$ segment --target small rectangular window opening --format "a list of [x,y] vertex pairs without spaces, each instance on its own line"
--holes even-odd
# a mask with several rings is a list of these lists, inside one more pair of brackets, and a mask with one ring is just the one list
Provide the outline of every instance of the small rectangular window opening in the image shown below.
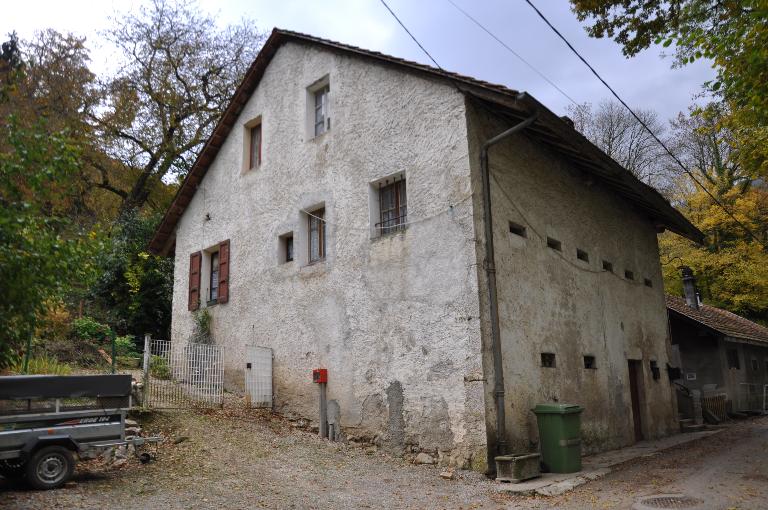
[[759,369],[759,363],[757,359],[756,358],[752,358],[751,361],[751,363],[753,371],[758,371]]
[[602,266],[603,270],[610,272],[613,272],[613,264],[610,262],[606,260],[603,260],[602,262]]
[[645,286],[650,288],[653,287],[653,283],[651,279],[647,278],[644,279],[644,284]]
[[279,237],[279,263],[285,263],[290,262],[294,260],[294,248],[293,231],[288,233],[284,234]]
[[554,353],[550,353],[543,352],[541,355],[541,366],[547,368],[556,368],[556,358]]
[[728,349],[727,354],[728,368],[740,369],[740,365],[738,353],[737,349]]
[[591,355],[584,355],[583,359],[584,363],[584,368],[587,369],[596,369],[596,360],[595,356]]
[[627,280],[634,280],[634,274],[633,272],[629,270],[625,270],[624,275]]
[[524,238],[527,238],[527,230],[525,226],[513,222],[509,222],[509,229],[511,233]]
[[562,251],[562,245],[561,241],[558,240],[550,237],[547,237],[547,246],[551,249],[558,251]]
[[581,249],[577,249],[576,255],[577,254],[578,259],[585,262],[589,262],[589,256],[587,252]]

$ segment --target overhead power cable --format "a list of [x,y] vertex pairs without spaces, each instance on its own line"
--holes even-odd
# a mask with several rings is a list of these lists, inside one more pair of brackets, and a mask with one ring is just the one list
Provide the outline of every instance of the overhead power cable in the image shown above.
[[438,69],[445,71],[437,62],[432,56],[403,23],[388,5],[385,0],[380,0],[384,6],[390,13],[398,23],[407,33],[411,38],[419,47],[430,59]]
[[675,162],[736,224],[756,242],[761,245],[764,249],[768,248],[749,228],[736,218],[734,214],[714,195],[704,185],[667,146],[647,125],[605,80],[601,76],[593,67],[574,47],[565,37],[546,17],[533,3],[532,0],[524,0],[550,28],[587,67],[612,94],[630,113],[635,119],[665,151]]
[[556,84],[527,60],[502,40],[493,33],[465,10],[454,2],[453,0],[447,0],[450,4],[502,46],[548,83],[574,105],[578,107],[578,103]]

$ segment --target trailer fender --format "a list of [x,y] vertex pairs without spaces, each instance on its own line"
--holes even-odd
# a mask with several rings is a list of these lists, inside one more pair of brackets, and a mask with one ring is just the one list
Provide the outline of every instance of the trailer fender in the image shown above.
[[21,453],[21,458],[26,461],[33,452],[43,447],[55,445],[62,446],[74,452],[78,452],[81,449],[78,443],[68,435],[47,435],[29,439],[19,453]]

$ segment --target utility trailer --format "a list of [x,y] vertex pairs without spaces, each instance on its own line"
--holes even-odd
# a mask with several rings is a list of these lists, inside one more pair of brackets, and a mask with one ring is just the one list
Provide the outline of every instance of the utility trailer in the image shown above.
[[131,375],[101,375],[55,376],[0,376],[0,474],[7,478],[24,477],[31,486],[38,489],[54,489],[65,483],[73,474],[76,458],[93,458],[106,449],[131,444],[138,446],[148,443],[156,443],[161,439],[137,437],[125,439],[125,415],[131,404]]

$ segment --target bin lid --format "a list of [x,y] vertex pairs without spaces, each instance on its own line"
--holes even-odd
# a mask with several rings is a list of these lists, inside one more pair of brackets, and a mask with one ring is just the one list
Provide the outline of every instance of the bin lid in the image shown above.
[[547,404],[537,404],[535,408],[532,411],[537,414],[563,414],[580,413],[585,409],[577,404],[546,403]]

